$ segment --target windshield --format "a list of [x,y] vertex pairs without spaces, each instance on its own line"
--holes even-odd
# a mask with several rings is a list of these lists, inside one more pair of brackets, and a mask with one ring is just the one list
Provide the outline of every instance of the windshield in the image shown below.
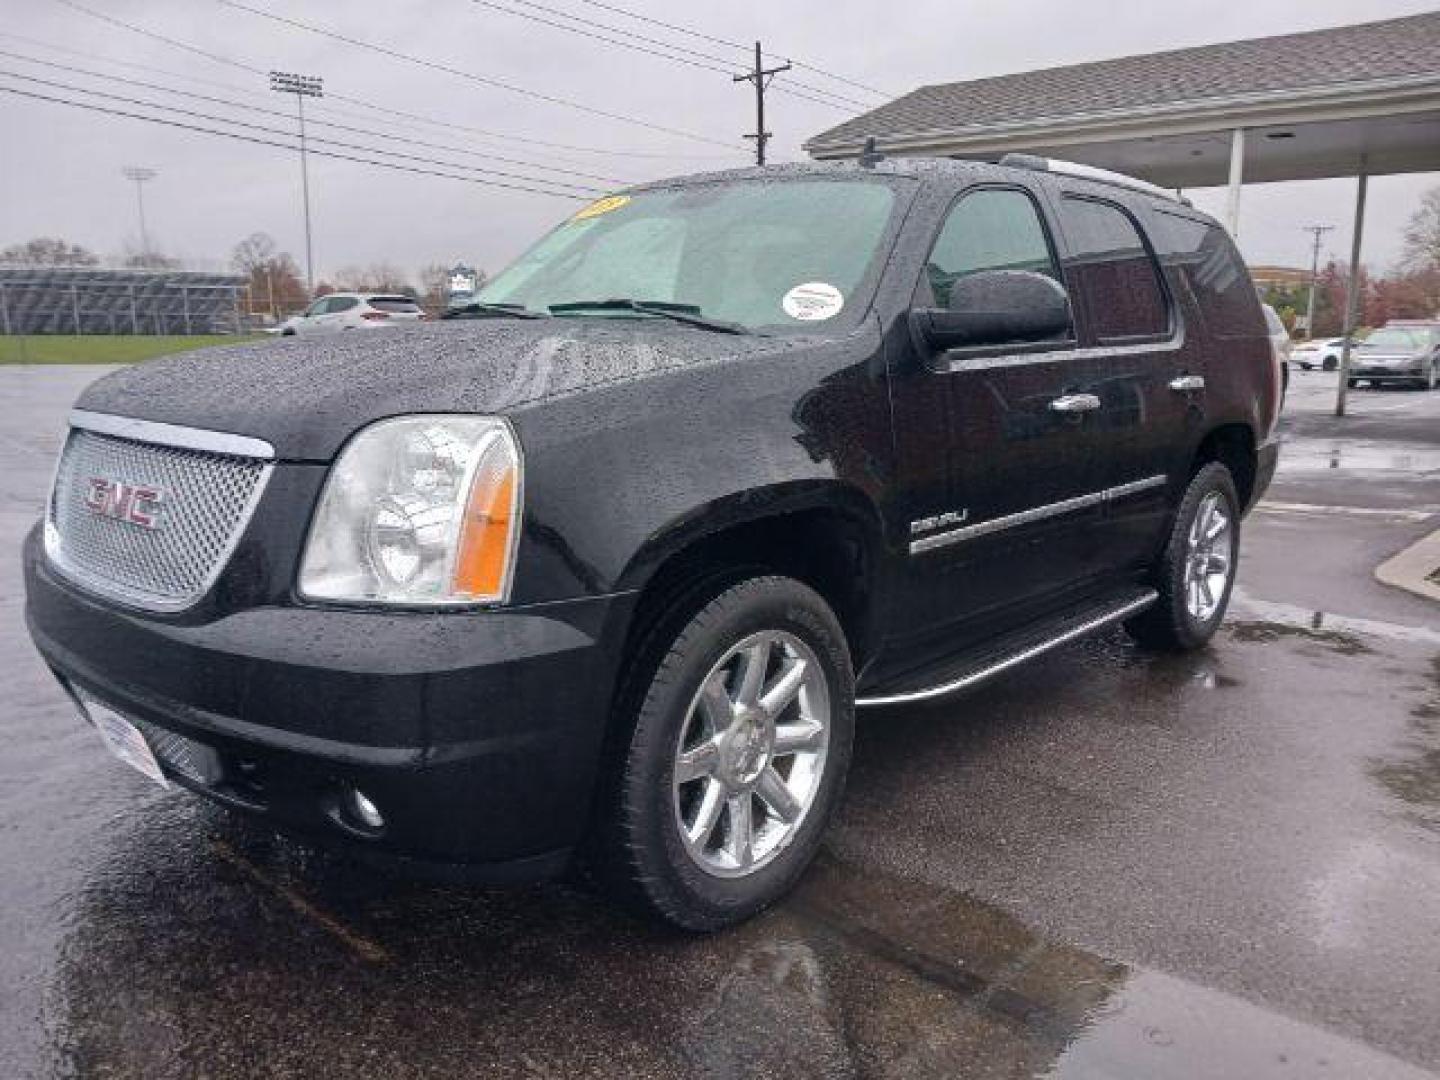
[[1419,351],[1425,347],[1425,337],[1421,331],[1395,327],[1377,329],[1362,343],[1368,347],[1376,347],[1406,351]]
[[[894,209],[895,195],[888,183],[869,179],[776,181],[760,179],[617,195],[596,201],[550,233],[478,293],[483,303],[520,305],[543,312],[554,305],[617,299],[684,305],[696,314],[752,329],[815,328],[852,322],[865,307],[867,279]],[[655,318],[653,313],[620,308],[601,311],[582,309],[556,313],[632,318]]]

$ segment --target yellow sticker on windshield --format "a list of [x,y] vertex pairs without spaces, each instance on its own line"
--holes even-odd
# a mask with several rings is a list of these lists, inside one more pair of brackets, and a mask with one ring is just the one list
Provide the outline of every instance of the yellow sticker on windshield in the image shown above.
[[572,217],[570,221],[579,221],[588,219],[612,212],[621,208],[631,202],[631,197],[627,195],[616,195],[602,198],[597,200],[581,210]]

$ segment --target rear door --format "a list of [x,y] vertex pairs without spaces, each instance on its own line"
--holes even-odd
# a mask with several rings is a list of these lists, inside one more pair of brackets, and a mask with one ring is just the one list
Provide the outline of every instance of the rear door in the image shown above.
[[1095,465],[1094,482],[1105,495],[1096,566],[1108,573],[1146,566],[1152,561],[1167,520],[1171,496],[1185,474],[1204,415],[1205,364],[1202,343],[1156,259],[1156,251],[1140,220],[1144,207],[1131,204],[1122,195],[1097,194],[1092,186],[1068,187],[1062,182],[1052,191],[1065,247],[1065,267],[1077,318],[1086,390],[1099,398],[1099,407],[1087,417],[1079,448]]

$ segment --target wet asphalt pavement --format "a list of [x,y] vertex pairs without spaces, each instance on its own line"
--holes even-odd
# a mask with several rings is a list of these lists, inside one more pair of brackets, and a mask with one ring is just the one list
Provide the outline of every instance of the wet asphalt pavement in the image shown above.
[[743,928],[708,939],[682,936],[637,923],[576,886],[493,892],[435,887],[382,877],[272,838],[180,793],[165,793],[110,758],[53,684],[24,636],[16,546],[40,511],[68,402],[99,369],[0,369],[0,652],[7,677],[0,732],[0,1077],[374,1076],[1403,1077],[1440,1073],[1440,605],[1376,583],[1372,567],[1440,525],[1440,393],[1357,391],[1349,420],[1330,420],[1334,375],[1295,374],[1281,475],[1245,529],[1238,596],[1218,641],[1199,655],[1159,658],[1138,652],[1117,634],[1068,649],[967,697],[924,708],[862,714],[849,796],[821,859],[792,899]]

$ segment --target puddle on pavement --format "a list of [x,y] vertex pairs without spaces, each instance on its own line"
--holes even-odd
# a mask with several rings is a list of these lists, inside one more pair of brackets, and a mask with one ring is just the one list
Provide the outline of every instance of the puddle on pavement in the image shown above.
[[1432,660],[1431,682],[1426,697],[1410,710],[1410,728],[1404,745],[1395,756],[1372,761],[1370,775],[1391,795],[1403,805],[1406,817],[1427,830],[1440,834],[1440,655]]
[[[1358,638],[1366,636],[1422,645],[1440,645],[1440,630],[1429,626],[1414,626],[1355,616],[1338,615],[1290,604],[1257,599],[1236,586],[1232,595],[1232,614],[1225,625],[1232,627],[1254,623],[1301,632],[1308,636],[1322,635],[1322,640],[1334,635],[1353,640],[1360,646],[1360,651],[1372,651]],[[1277,630],[1278,635],[1288,631]]]
[[1338,653],[1349,656],[1369,654],[1374,651],[1353,635],[1334,630],[1325,629],[1321,626],[1304,626],[1277,622],[1232,620],[1225,624],[1226,631],[1235,640],[1248,643],[1260,642],[1267,643],[1287,638],[1314,641]]
[[[57,1058],[45,1072],[146,1077],[289,1075],[679,1076],[1118,1077],[1417,1076],[1426,1074],[1350,1040],[1169,975],[1128,965],[1037,932],[1004,910],[974,897],[822,856],[790,900],[749,924],[713,937],[686,936],[633,921],[584,891],[564,886],[498,892],[424,886],[381,877],[232,824],[176,796],[117,819],[86,884],[61,914],[67,931],[44,1019]],[[215,857],[215,843],[225,845],[252,869]]]

